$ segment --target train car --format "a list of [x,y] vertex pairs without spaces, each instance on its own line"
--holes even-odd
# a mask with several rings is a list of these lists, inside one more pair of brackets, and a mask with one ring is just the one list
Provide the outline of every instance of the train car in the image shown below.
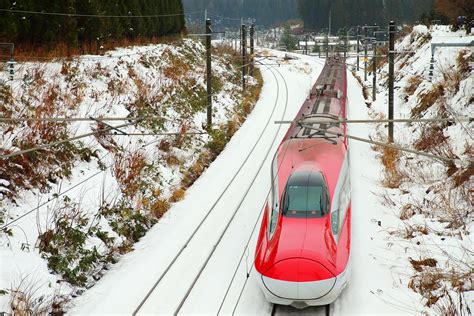
[[334,136],[331,132],[345,134],[346,123],[334,122],[346,117],[346,68],[344,63],[336,59],[327,60],[321,74],[276,152],[272,165],[271,190],[266,206],[256,247],[255,267],[258,274],[257,278],[268,301],[281,305],[291,305],[298,308],[331,304],[339,295],[348,282],[350,273],[349,265],[350,249],[350,226],[351,220],[349,163],[347,145],[347,138]]

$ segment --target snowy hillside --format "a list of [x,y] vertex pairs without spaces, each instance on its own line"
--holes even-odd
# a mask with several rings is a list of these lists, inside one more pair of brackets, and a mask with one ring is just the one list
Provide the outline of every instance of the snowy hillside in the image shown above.
[[[206,122],[205,49],[201,43],[189,40],[183,40],[176,43],[117,49],[102,56],[84,56],[77,59],[43,63],[31,62],[18,64],[14,81],[9,81],[5,72],[0,75],[0,107],[3,118],[32,118],[37,120],[2,122],[0,129],[0,154],[6,155],[44,144],[59,144],[0,160],[0,292],[0,311],[27,310],[35,314],[52,308],[61,311],[64,303],[93,285],[124,254],[133,250],[135,244],[166,212],[172,204],[184,198],[186,191],[222,150],[230,138],[244,121],[258,97],[260,85],[256,80],[251,81],[247,93],[242,93],[239,70],[231,49],[221,46],[214,48],[213,75],[213,121],[217,130],[209,134],[203,133]],[[40,120],[43,118],[75,118],[58,122]],[[73,140],[67,139],[94,132],[92,136]],[[122,118],[108,122],[106,118]],[[120,126],[117,130],[109,126]]]
[[[353,243],[352,256],[354,267],[351,283],[339,302],[336,302],[335,314],[386,312],[405,314],[455,315],[470,314],[474,307],[474,287],[472,269],[474,263],[472,234],[474,217],[472,193],[474,169],[473,162],[473,123],[458,120],[472,115],[474,109],[473,48],[437,48],[435,55],[434,77],[430,81],[429,72],[432,43],[468,43],[474,40],[474,36],[467,36],[462,32],[450,32],[447,27],[435,27],[430,30],[424,26],[417,26],[396,44],[396,51],[401,52],[396,59],[395,118],[429,118],[452,119],[452,122],[424,123],[401,123],[395,125],[395,142],[401,146],[432,154],[442,159],[431,159],[408,153],[352,142],[353,159],[361,170],[358,181],[353,176],[353,207],[365,207],[365,218],[355,218],[353,225]],[[367,100],[350,98],[352,118],[375,119],[386,118],[388,111],[387,79],[388,67],[386,63],[380,71],[377,101],[373,102],[370,95],[372,76],[364,83],[363,69],[355,74],[368,89],[365,93]],[[386,141],[387,124],[367,126],[354,124],[349,131],[354,135]],[[359,200],[364,195],[369,198]]]
[[[209,135],[201,133],[205,124],[203,45],[187,40],[177,45],[164,45],[117,50],[106,56],[86,56],[77,61],[22,65],[16,81],[0,85],[1,108],[10,117],[128,117],[128,121],[106,122],[111,125],[127,125],[119,130],[140,136],[126,136],[108,130],[102,122],[73,121],[60,124],[36,121],[1,125],[2,155],[37,145],[42,138],[51,142],[101,129],[95,136],[14,159],[0,160],[0,202],[1,248],[0,311],[13,308],[37,311],[66,308],[72,314],[224,314],[267,315],[273,311],[254,278],[254,253],[262,212],[269,190],[272,157],[288,127],[273,122],[293,119],[322,69],[325,59],[275,51],[259,50],[259,65],[264,83],[261,93],[256,79],[248,94],[241,95],[239,72],[227,47],[216,48],[215,77],[215,121],[220,127]],[[470,43],[474,38],[442,27],[416,26],[396,43],[395,118],[434,118],[450,120],[432,123],[395,123],[395,142],[401,146],[434,155],[435,159],[351,140],[349,145],[352,193],[351,280],[331,309],[331,315],[429,314],[436,315],[470,314],[474,308],[473,259],[473,123],[462,120],[474,112],[473,48],[437,48],[433,79],[429,75],[431,43],[448,42]],[[348,71],[348,119],[379,119],[387,117],[387,63],[381,60],[376,101],[371,96],[372,73],[364,83],[364,71]],[[386,142],[387,124],[349,124],[349,135]],[[309,308],[304,313],[321,313],[319,308]],[[171,136],[156,136],[164,132],[177,132]]]

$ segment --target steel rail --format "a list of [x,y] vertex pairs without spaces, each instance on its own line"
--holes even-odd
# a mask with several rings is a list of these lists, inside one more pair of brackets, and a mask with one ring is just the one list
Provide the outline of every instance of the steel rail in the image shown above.
[[230,187],[246,164],[262,138],[266,130],[270,124],[272,118],[278,104],[279,98],[279,92],[280,88],[277,80],[277,97],[275,101],[274,106],[265,126],[262,130],[257,140],[237,171],[221,193],[218,198],[207,212],[200,222],[193,231],[186,241],[181,247],[178,252],[164,270],[148,292],[147,293],[144,298],[139,304],[132,314],[134,316],[138,314],[138,313],[147,301],[156,288],[161,282],[184,251],[207,219]]
[[[224,229],[219,236],[218,240],[214,245],[211,251],[208,255],[204,263],[201,267],[199,273],[195,277],[191,285],[185,295],[182,299],[177,309],[175,310],[174,315],[177,315],[180,311],[194,287],[197,282],[201,276],[204,270],[207,266],[215,251],[224,237],[227,231],[241,207],[246,198],[253,186],[258,176],[262,170],[265,163],[273,148],[275,144],[281,129],[281,126],[279,126],[271,144],[268,149],[256,173],[244,194],[241,198],[239,203],[232,214],[231,218],[228,221]],[[286,115],[289,97],[288,87],[286,81],[283,76],[281,76],[285,85],[286,93],[286,97],[284,109],[282,116],[282,118]]]

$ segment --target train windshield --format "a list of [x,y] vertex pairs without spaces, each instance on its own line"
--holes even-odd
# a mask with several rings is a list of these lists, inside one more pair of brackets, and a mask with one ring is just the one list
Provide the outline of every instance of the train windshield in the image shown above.
[[306,171],[304,172],[297,172],[292,175],[289,180],[284,194],[283,215],[287,217],[306,218],[317,218],[324,217],[328,211],[328,199],[326,186],[321,173],[312,171]]

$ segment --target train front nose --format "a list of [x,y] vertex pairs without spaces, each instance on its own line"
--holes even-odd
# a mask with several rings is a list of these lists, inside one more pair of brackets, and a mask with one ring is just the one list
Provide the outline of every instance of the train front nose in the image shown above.
[[336,282],[336,277],[325,266],[318,262],[313,260],[302,258],[293,258],[276,262],[262,277],[262,282],[266,289],[273,295],[279,298],[293,300],[314,300],[325,296],[332,290]]

